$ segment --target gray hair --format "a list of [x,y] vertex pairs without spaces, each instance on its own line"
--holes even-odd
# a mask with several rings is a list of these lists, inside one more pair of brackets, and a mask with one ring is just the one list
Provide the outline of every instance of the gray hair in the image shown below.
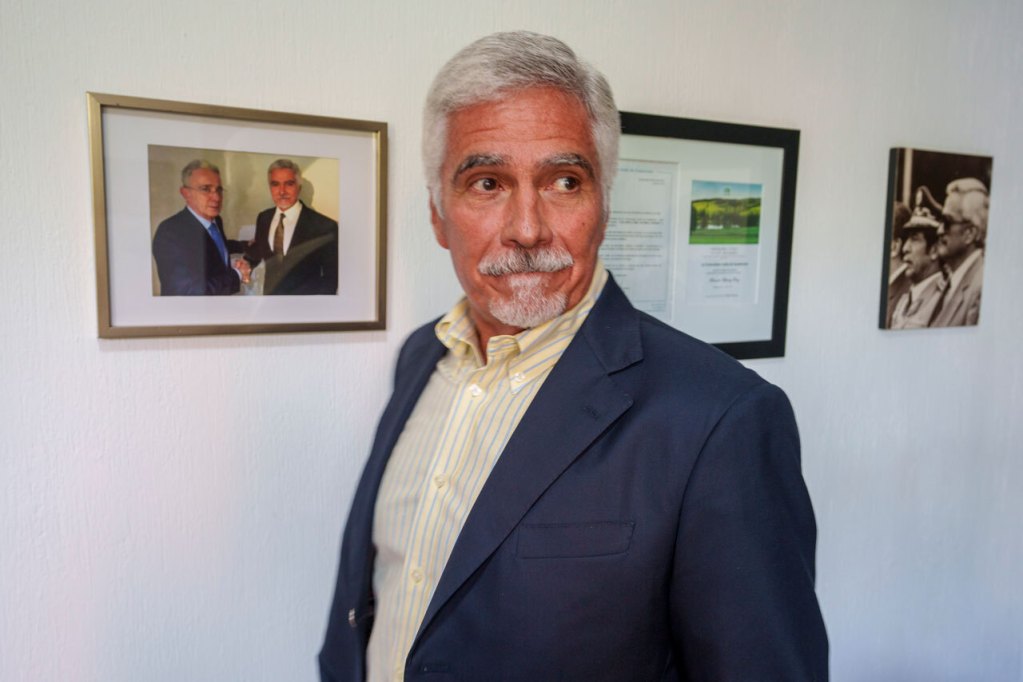
[[490,34],[465,47],[447,62],[434,79],[426,99],[423,121],[423,158],[428,187],[435,207],[440,211],[441,170],[447,146],[447,122],[452,113],[472,105],[500,100],[513,91],[536,87],[552,87],[574,97],[585,107],[591,124],[590,131],[598,156],[605,215],[608,211],[611,187],[616,173],[620,132],[620,119],[609,84],[603,75],[590,65],[578,59],[572,49],[556,38],[526,31]]
[[299,166],[294,162],[289,159],[281,158],[271,163],[267,170],[268,177],[272,171],[280,169],[285,169],[293,171],[297,180],[301,183],[302,174]]
[[205,160],[199,159],[195,159],[188,163],[181,171],[181,179],[182,187],[188,187],[189,179],[193,172],[200,169],[209,170],[219,175],[221,174],[220,169],[215,165]]
[[947,197],[942,211],[948,220],[971,223],[977,230],[978,234],[977,241],[979,246],[983,246],[986,240],[989,206],[989,195],[987,187],[979,180],[975,178],[959,178],[948,184],[946,188]]

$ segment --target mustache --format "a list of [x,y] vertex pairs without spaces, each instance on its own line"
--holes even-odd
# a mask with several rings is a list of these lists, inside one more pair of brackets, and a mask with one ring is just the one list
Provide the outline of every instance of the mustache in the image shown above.
[[572,266],[575,262],[570,253],[563,248],[550,246],[527,249],[520,247],[516,247],[498,254],[485,256],[479,263],[478,268],[479,273],[488,276],[501,276],[511,274],[518,274],[540,272],[556,272]]

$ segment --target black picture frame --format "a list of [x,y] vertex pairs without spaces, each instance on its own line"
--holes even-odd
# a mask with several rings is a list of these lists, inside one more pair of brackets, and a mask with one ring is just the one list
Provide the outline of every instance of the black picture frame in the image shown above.
[[[756,303],[712,304],[709,297],[698,305],[676,304],[680,310],[697,310],[698,315],[680,315],[674,320],[669,312],[658,315],[671,325],[709,342],[737,359],[784,357],[785,349],[800,132],[796,130],[621,111],[622,144],[618,180],[628,161],[676,164],[678,171],[672,171],[677,187],[673,225],[673,264],[667,266],[670,294],[674,300],[686,297],[683,269],[688,270],[686,251],[691,261],[695,250],[681,242],[680,234],[692,240],[694,206],[691,200],[688,213],[682,209],[685,196],[694,196],[695,184],[685,188],[685,179],[692,177],[727,177],[762,179],[747,186],[761,188],[766,224],[757,226],[756,257],[771,259],[768,263],[756,262]],[[755,329],[742,329],[746,314],[761,320]],[[738,276],[753,276],[753,266]],[[699,319],[698,329],[689,324],[690,319]],[[760,221],[761,204],[757,204],[756,220]],[[602,249],[605,262],[614,259]],[[620,280],[619,272],[609,261],[609,266]],[[761,169],[765,159],[770,172]],[[612,215],[616,209],[612,199]]]

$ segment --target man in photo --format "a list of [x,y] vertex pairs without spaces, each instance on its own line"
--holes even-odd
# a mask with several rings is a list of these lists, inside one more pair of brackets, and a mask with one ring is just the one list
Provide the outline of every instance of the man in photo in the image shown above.
[[984,263],[983,255],[987,226],[989,200],[987,187],[979,180],[972,178],[960,178],[948,184],[943,212],[943,226],[939,232],[937,252],[949,274],[949,282],[938,312],[931,325],[935,327],[976,325],[979,321]]
[[905,267],[904,275],[910,285],[907,291],[901,294],[894,308],[890,328],[895,329],[923,328],[928,326],[937,310],[937,306],[944,292],[946,283],[938,258],[937,248],[938,234],[941,223],[924,203],[925,187],[917,191],[917,207],[902,229],[902,260]]
[[902,229],[912,216],[910,209],[901,200],[893,203],[889,257],[887,299],[885,323],[885,328],[891,328],[893,314],[895,307],[902,295],[909,290],[911,283],[906,275],[906,265],[903,261],[902,251],[903,243]]
[[218,168],[206,160],[195,159],[182,168],[180,193],[187,207],[159,224],[152,245],[162,296],[201,295],[230,295],[238,292],[241,280],[248,281],[249,265],[243,258],[229,264],[230,251],[240,250],[240,243],[226,239],[220,215],[224,192]]
[[466,47],[442,68],[428,93],[424,116],[424,156],[434,236],[449,253],[464,295],[447,314],[412,333],[398,356],[393,388],[347,520],[333,604],[319,661],[323,681],[460,680],[631,682],[637,680],[827,680],[827,638],[814,590],[816,526],[800,467],[799,436],[785,393],[723,353],[633,308],[598,257],[608,217],[620,132],[618,111],[606,79],[558,39],[526,32],[490,35]]
[[319,213],[299,200],[302,187],[302,177],[299,165],[288,159],[278,159],[268,167],[268,181],[271,198],[276,207],[258,213],[255,239],[245,253],[252,267],[261,262],[266,262],[263,293],[269,295],[333,295],[337,293],[338,270],[338,222]]

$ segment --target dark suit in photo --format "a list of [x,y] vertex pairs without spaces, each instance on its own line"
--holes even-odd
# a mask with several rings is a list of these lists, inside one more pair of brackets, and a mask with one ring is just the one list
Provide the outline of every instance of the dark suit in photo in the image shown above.
[[[203,295],[229,295],[239,292],[240,276],[225,262],[215,242],[202,224],[188,208],[184,209],[160,223],[153,240],[152,248],[160,284],[162,296]],[[238,242],[227,240],[224,234],[221,219],[217,217],[214,222],[229,252],[239,247]]]
[[338,222],[316,211],[303,203],[287,253],[283,255],[275,255],[270,245],[272,224],[276,209],[271,208],[261,212],[257,217],[255,240],[246,251],[246,256],[253,266],[262,261],[266,262],[263,294],[268,295],[333,295],[337,293],[338,271]]

